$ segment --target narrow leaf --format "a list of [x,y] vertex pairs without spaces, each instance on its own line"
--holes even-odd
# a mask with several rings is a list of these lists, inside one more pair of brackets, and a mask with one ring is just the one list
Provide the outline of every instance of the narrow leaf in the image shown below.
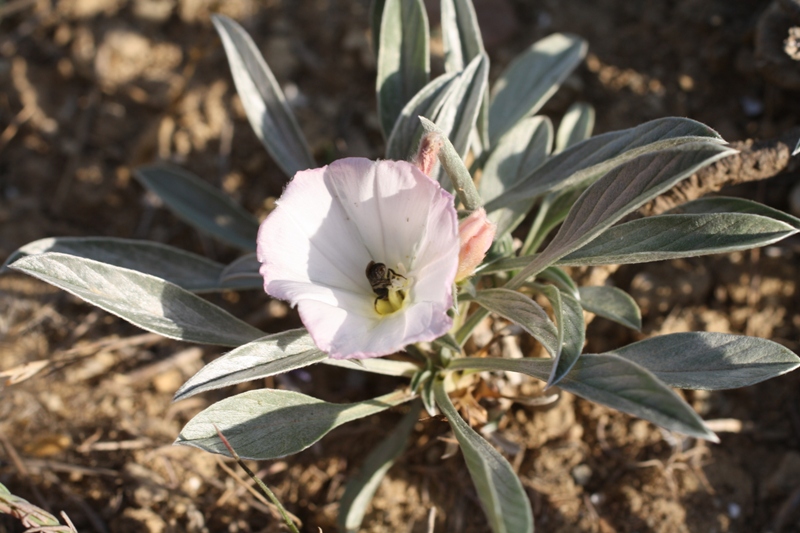
[[519,479],[506,459],[464,421],[458,413],[446,393],[441,379],[437,379],[433,386],[436,403],[441,411],[446,417],[461,448],[464,458],[493,533],[533,533],[534,527],[530,503]]
[[[671,389],[650,372],[642,367],[614,354],[583,354],[571,370],[558,385],[562,389],[588,400],[652,422],[666,429],[718,443],[717,437],[706,426],[694,410]],[[552,362],[546,359],[470,358],[455,359],[446,370],[462,370],[466,369],[507,371],[523,373],[544,381],[548,378]]]
[[398,391],[366,401],[348,404],[333,404],[293,391],[265,389],[250,391],[225,399],[210,406],[191,419],[182,430],[175,443],[192,446],[214,453],[229,455],[228,450],[218,437],[217,428],[225,435],[233,449],[244,459],[263,460],[278,458],[299,452],[309,447],[335,428],[345,423],[377,413],[410,400],[414,396],[404,391]]
[[630,264],[735,251],[768,245],[798,232],[795,228],[783,222],[757,215],[734,213],[700,215],[663,215],[634,220],[612,228],[584,246],[559,260],[558,264],[571,265]]
[[569,372],[580,356],[585,340],[585,325],[582,308],[579,302],[569,294],[553,286],[545,285],[537,287],[548,299],[553,307],[557,325],[560,344],[558,353],[553,364],[551,372],[546,384],[548,388],[559,383]]
[[442,105],[450,87],[460,79],[457,73],[444,74],[432,80],[424,87],[405,105],[396,121],[393,129],[387,141],[386,155],[387,159],[406,160],[413,157],[423,131],[419,120],[419,116],[435,117]]
[[207,258],[170,246],[151,241],[101,237],[60,237],[41,239],[28,244],[11,254],[2,269],[20,257],[51,252],[55,252],[77,256],[152,275],[173,283],[191,292],[206,292],[233,289],[248,288],[253,283],[246,283],[239,280],[221,281],[220,277],[225,266]]
[[617,221],[649,200],[666,191],[701,168],[734,152],[721,145],[703,142],[653,153],[644,154],[614,169],[590,186],[576,201],[556,235],[544,251],[533,259],[530,265],[506,285],[511,288],[521,285],[527,278],[596,238]]
[[305,139],[280,87],[254,42],[247,33],[238,23],[222,15],[212,15],[212,21],[222,41],[229,63],[234,82],[251,126],[256,135],[285,174],[290,177],[300,170],[316,167]]
[[485,52],[475,11],[471,0],[441,0],[441,23],[445,62],[445,71],[450,72],[459,72],[475,57]]
[[428,20],[422,0],[386,0],[383,7],[378,55],[376,87],[379,117],[385,137],[388,138],[402,109],[428,82],[430,69]]
[[579,289],[575,283],[563,269],[556,267],[548,267],[541,272],[537,277],[551,282],[563,292],[567,293],[577,300],[580,300],[580,296]]
[[769,340],[752,337],[706,332],[690,332],[664,335],[637,342],[610,352],[646,368],[667,384],[673,387],[692,389],[717,390],[744,387],[784,374],[800,366],[800,358],[787,348]]
[[724,213],[742,213],[765,216],[785,223],[790,225],[796,229],[800,230],[800,219],[784,212],[753,201],[740,198],[719,196],[721,197],[706,197],[691,201],[681,205],[668,212],[671,214],[701,214]]
[[534,198],[544,193],[590,183],[616,166],[645,153],[672,148],[685,144],[699,141],[722,142],[721,137],[712,129],[698,122],[689,119],[672,117],[654,120],[630,129],[606,133],[583,141],[554,156],[530,175],[502,195],[486,205],[487,213],[524,198]]
[[555,152],[559,153],[567,148],[576,144],[589,138],[593,129],[595,120],[595,111],[592,105],[581,102],[572,104],[563,117],[556,136],[556,143]]
[[219,276],[220,282],[224,283],[237,282],[243,284],[250,284],[259,287],[263,286],[263,280],[259,272],[260,264],[255,253],[251,253],[241,257],[224,267]]
[[410,435],[418,419],[421,408],[421,401],[415,401],[408,412],[380,444],[372,450],[366,458],[358,475],[348,482],[340,503],[338,516],[339,526],[342,530],[348,533],[357,533],[360,529],[365,513],[370,502],[386,473],[405,449]]
[[142,185],[156,194],[175,215],[199,230],[234,246],[250,251],[255,249],[258,221],[249,213],[222,192],[179,166],[161,164],[135,168],[134,175]]
[[295,329],[264,337],[238,347],[232,351],[219,357],[204,367],[191,378],[176,392],[173,401],[178,401],[202,392],[240,383],[268,377],[311,365],[329,357],[317,348],[305,329]]
[[58,253],[44,253],[19,259],[10,267],[49,283],[85,300],[144,329],[167,337],[186,341],[227,346],[238,346],[263,336],[262,332],[234,317],[222,309],[174,284],[153,276],[80,257]]
[[573,35],[556,33],[535,43],[525,52],[516,58],[501,75],[495,84],[491,96],[491,102],[489,110],[489,128],[492,146],[523,117],[535,114],[556,91],[567,77],[582,61],[587,51],[587,43],[582,39]]
[[[555,356],[559,350],[558,332],[556,327],[541,307],[529,297],[512,290],[500,288],[483,290],[476,293],[475,301],[487,310],[495,313],[519,325],[543,345],[551,355]],[[456,336],[461,344],[465,341]]]
[[585,310],[607,319],[611,320],[629,328],[639,331],[641,327],[641,311],[633,298],[624,291],[616,287],[604,286],[587,286],[580,288],[580,304]]

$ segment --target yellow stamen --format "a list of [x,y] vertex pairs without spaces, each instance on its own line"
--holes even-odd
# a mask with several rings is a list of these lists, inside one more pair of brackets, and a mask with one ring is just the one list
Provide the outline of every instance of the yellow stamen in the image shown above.
[[375,308],[378,314],[385,316],[396,312],[402,308],[404,304],[407,295],[405,291],[393,288],[388,289],[388,297],[384,299],[378,299],[375,303]]

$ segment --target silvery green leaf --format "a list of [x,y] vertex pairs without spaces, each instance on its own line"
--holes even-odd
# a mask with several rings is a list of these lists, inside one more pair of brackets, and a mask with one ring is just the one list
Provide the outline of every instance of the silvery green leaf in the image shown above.
[[248,286],[240,281],[221,282],[219,277],[223,270],[223,265],[201,256],[174,247],[151,241],[103,237],[58,237],[37,240],[22,247],[10,255],[2,269],[20,257],[51,252],[56,252],[77,256],[152,275],[170,282],[192,292],[206,292],[240,288]]
[[800,219],[784,212],[753,201],[740,198],[718,196],[720,197],[706,197],[691,201],[676,207],[667,213],[672,214],[700,214],[723,213],[743,213],[762,216],[774,219],[790,225],[796,229],[800,230]]
[[268,377],[311,365],[327,358],[327,354],[319,350],[305,329],[295,329],[267,336],[240,346],[209,363],[181,386],[174,396],[173,401],[181,400],[202,392],[240,383]]
[[527,176],[544,162],[552,149],[553,135],[553,127],[551,121],[545,116],[525,117],[498,141],[483,166],[479,188],[482,197],[485,203],[495,198]]
[[588,184],[622,163],[645,153],[672,148],[680,145],[699,141],[714,142],[723,142],[720,136],[712,129],[698,122],[689,119],[672,117],[654,120],[630,129],[606,133],[583,141],[554,156],[532,173],[502,195],[486,205],[487,213],[524,198],[533,198],[550,191],[554,191]]
[[534,527],[533,518],[529,500],[521,483],[507,460],[461,418],[444,389],[442,379],[436,379],[433,387],[436,404],[447,419],[460,446],[467,466],[493,533],[533,533]]
[[265,460],[291,455],[306,449],[332,430],[345,423],[377,413],[410,400],[414,397],[405,391],[398,391],[366,401],[347,404],[329,403],[294,391],[267,389],[250,391],[225,399],[210,406],[191,419],[183,428],[175,443],[196,447],[212,453],[229,455],[228,450],[219,438],[217,428],[227,439],[232,447],[242,459]]
[[[671,389],[648,370],[617,355],[611,354],[584,354],[578,360],[571,371],[557,384],[560,388],[588,400],[652,422],[666,429],[718,443],[717,437],[706,426],[694,410]],[[469,369],[489,371],[506,371],[523,373],[546,382],[550,372],[552,363],[549,359],[467,358],[455,359],[446,370],[462,370]]]
[[462,349],[461,347],[452,334],[448,333],[434,340],[433,343],[441,347],[446,348],[457,354],[461,353]]
[[[558,330],[542,308],[530,298],[516,291],[501,288],[478,291],[475,298],[476,302],[486,309],[503,317],[520,326],[542,344],[551,355],[555,356],[559,350]],[[457,334],[457,340],[462,341]]]
[[219,276],[221,283],[238,282],[242,284],[248,284],[257,287],[263,287],[263,279],[259,272],[260,264],[255,253],[251,253],[238,258],[223,268]]
[[450,72],[459,72],[475,57],[485,53],[482,38],[475,11],[471,0],[441,0],[441,23],[445,62],[445,71]]
[[480,108],[488,83],[489,59],[484,53],[472,59],[465,69],[458,74],[456,80],[447,89],[442,104],[433,121],[444,132],[461,158],[465,159],[469,146],[470,134],[476,124]]
[[633,298],[624,291],[616,287],[604,286],[586,286],[580,288],[580,304],[585,310],[618,323],[629,328],[639,331],[641,327],[641,311]]
[[[525,117],[505,135],[501,138],[490,154],[483,168],[479,185],[479,191],[485,203],[497,198],[544,163],[552,148],[553,132],[552,124],[546,116]],[[528,198],[489,213],[489,217],[497,226],[497,234],[502,235],[513,230],[522,221],[533,206],[535,200]]]
[[435,117],[442,105],[449,87],[459,79],[458,74],[444,74],[432,80],[415,95],[402,110],[387,141],[386,155],[387,159],[406,160],[413,157],[423,131],[419,120],[419,116]]
[[550,285],[537,285],[537,289],[545,295],[552,305],[558,330],[559,350],[552,365],[552,369],[546,385],[548,388],[557,384],[571,369],[580,356],[585,340],[585,325],[582,308],[579,302],[568,293]]
[[461,157],[442,130],[435,124],[424,117],[418,117],[424,130],[428,133],[437,135],[442,144],[438,156],[444,171],[448,178],[448,183],[452,186],[447,188],[455,191],[460,200],[469,212],[481,208],[482,202],[471,176]]
[[492,146],[523,117],[535,114],[556,91],[572,71],[582,62],[587,50],[587,43],[582,39],[574,35],[555,33],[533,44],[530,48],[514,59],[496,82],[492,91],[489,112],[489,135]]
[[799,139],[791,155],[794,156],[800,153],[800,141]]
[[347,482],[345,491],[340,501],[338,517],[339,528],[348,533],[357,533],[360,529],[362,521],[371,500],[386,473],[406,448],[409,437],[419,417],[421,402],[415,401],[408,412],[394,429],[367,456],[357,476]]
[[298,171],[316,167],[305,139],[280,87],[254,42],[243,28],[225,15],[212,15],[212,21],[222,41],[236,88],[253,131],[266,148],[274,160],[287,176],[291,177]]
[[646,368],[665,383],[673,387],[691,389],[714,390],[729,389],[748,386],[789,372],[800,366],[800,358],[786,347],[765,339],[720,333],[700,332],[690,332],[663,335],[637,342],[610,352]]
[[590,186],[576,201],[556,235],[542,253],[534,257],[529,265],[506,286],[512,289],[518,287],[529,277],[590,242],[604,232],[617,221],[646,202],[669,189],[701,168],[732,153],[731,149],[715,143],[700,142],[658,152],[645,154],[627,162],[612,170]]
[[748,249],[767,245],[799,232],[788,224],[764,216],[736,213],[695,215],[659,215],[631,221],[611,228],[589,243],[559,260],[559,264],[568,265],[630,264],[704,255]]
[[249,213],[222,192],[179,166],[160,164],[140,167],[134,170],[134,175],[142,185],[156,194],[175,215],[199,230],[229,244],[249,251],[255,249],[258,221]]
[[538,206],[539,211],[530,229],[522,248],[521,255],[532,255],[545,240],[551,231],[564,220],[575,202],[585,190],[586,186],[578,186],[546,194]]
[[379,117],[385,137],[388,138],[403,108],[429,81],[430,64],[429,51],[429,31],[427,15],[422,0],[386,0],[383,7],[379,42],[376,86]]
[[578,102],[571,105],[563,117],[556,136],[555,153],[560,153],[565,149],[591,137],[592,132],[595,120],[595,109],[588,103]]
[[153,276],[76,256],[50,252],[19,259],[9,267],[40,279],[83,299],[144,329],[170,338],[192,342],[229,346],[238,346],[264,336],[263,332],[241,321],[222,309],[174,284]]
[[404,377],[411,377],[419,370],[418,366],[412,363],[404,361],[397,361],[383,358],[355,359],[335,359],[330,358],[320,361],[324,364],[371,373],[393,376]]
[[580,300],[580,294],[579,289],[570,276],[560,268],[556,267],[548,267],[541,272],[537,277],[551,282],[562,291],[567,293],[576,300]]
[[[441,0],[441,24],[445,61],[445,72],[461,72],[475,57],[486,54],[483,44],[480,30],[474,8],[471,0]],[[471,133],[472,149],[476,156],[489,146],[488,131],[488,118],[489,98],[488,91],[484,91],[475,129]]]

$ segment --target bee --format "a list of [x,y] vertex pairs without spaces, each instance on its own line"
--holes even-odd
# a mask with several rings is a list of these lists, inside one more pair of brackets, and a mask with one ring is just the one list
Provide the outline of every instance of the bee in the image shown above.
[[374,293],[376,294],[375,304],[381,299],[386,300],[389,296],[389,289],[392,285],[392,281],[397,278],[407,279],[403,275],[399,274],[392,269],[386,267],[385,263],[377,263],[374,261],[370,261],[366,268],[366,276]]

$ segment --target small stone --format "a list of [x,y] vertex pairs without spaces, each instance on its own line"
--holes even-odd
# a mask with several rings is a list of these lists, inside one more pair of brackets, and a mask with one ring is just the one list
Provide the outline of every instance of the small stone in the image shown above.
[[586,486],[589,482],[591,478],[592,474],[592,470],[588,465],[584,464],[579,464],[572,469],[571,474],[576,483],[581,486]]

